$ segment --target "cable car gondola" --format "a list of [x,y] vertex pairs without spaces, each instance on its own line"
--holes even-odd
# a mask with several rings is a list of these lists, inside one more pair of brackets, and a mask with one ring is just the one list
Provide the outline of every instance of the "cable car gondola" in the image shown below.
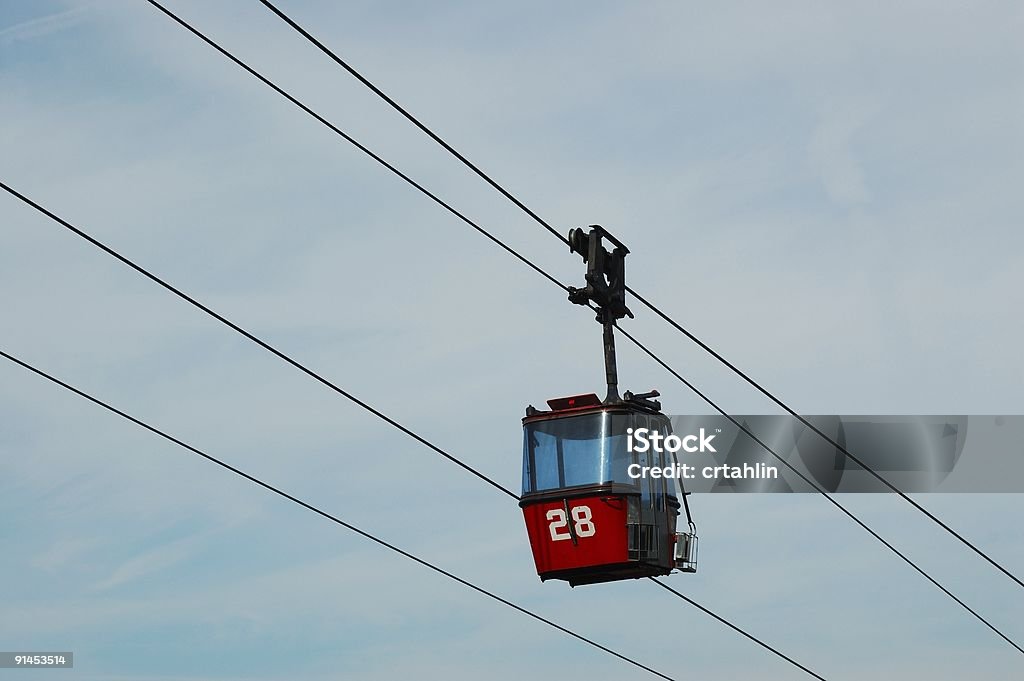
[[[671,434],[671,423],[661,410],[657,392],[618,395],[613,330],[616,320],[631,314],[625,305],[624,257],[629,250],[599,226],[593,226],[588,234],[576,229],[569,232],[570,248],[588,263],[587,288],[570,290],[571,302],[593,306],[604,329],[604,348],[608,393],[603,402],[595,393],[548,400],[549,412],[527,407],[524,426],[522,497],[520,501],[538,574],[542,581],[557,579],[568,581],[571,586],[669,574],[675,570],[695,573],[697,539],[684,493],[663,477],[629,477],[630,464],[663,468],[669,464],[663,451],[631,452],[626,444],[634,429],[645,428],[665,436]],[[676,533],[676,523],[682,498],[691,532]],[[610,253],[601,244],[605,237],[617,247]]]

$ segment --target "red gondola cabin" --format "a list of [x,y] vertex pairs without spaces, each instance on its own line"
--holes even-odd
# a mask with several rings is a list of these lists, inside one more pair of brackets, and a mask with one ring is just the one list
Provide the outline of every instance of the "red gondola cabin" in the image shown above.
[[681,505],[670,480],[649,477],[633,479],[626,473],[630,464],[665,467],[664,452],[630,453],[627,446],[627,429],[647,428],[665,435],[672,433],[670,423],[656,402],[626,393],[626,399],[603,402],[594,394],[549,400],[550,411],[539,411],[530,406],[523,421],[524,433],[522,507],[538,574],[542,580],[561,579],[575,585],[670,574],[675,568],[695,572],[696,537],[691,534],[676,535],[676,521]]

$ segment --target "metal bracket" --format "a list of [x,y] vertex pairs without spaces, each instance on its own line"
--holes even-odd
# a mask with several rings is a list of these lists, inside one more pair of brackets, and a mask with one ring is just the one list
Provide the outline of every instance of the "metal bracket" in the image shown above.
[[[591,306],[597,310],[597,321],[602,324],[607,388],[605,403],[618,402],[617,373],[613,330],[617,320],[627,316],[633,319],[633,315],[625,303],[625,271],[624,260],[629,251],[624,245],[599,225],[591,225],[589,233],[578,227],[569,231],[568,240],[571,251],[579,254],[587,265],[586,286],[582,288],[569,287],[569,300],[575,304]],[[612,251],[607,250],[602,242],[606,239],[614,246]]]
[[[586,305],[593,303],[598,309],[598,322],[607,323],[627,316],[633,319],[633,315],[625,303],[625,273],[624,260],[629,251],[623,244],[599,225],[591,225],[589,233],[580,228],[570,230],[568,238],[571,251],[580,255],[588,266],[585,278],[587,285],[583,288],[569,287],[569,300],[575,304]],[[605,238],[615,247],[612,251],[607,250],[602,243]]]

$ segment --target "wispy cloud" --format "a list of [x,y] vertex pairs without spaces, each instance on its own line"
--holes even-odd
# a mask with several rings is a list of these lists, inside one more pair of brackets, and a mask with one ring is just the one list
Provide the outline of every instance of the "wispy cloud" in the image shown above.
[[832,200],[843,205],[869,202],[870,195],[865,179],[865,173],[855,151],[855,136],[879,113],[879,106],[870,102],[856,101],[831,102],[821,114],[821,118],[813,132],[809,145],[809,158],[813,168],[818,174],[827,193]]
[[10,26],[0,28],[0,44],[30,40],[66,30],[78,24],[91,9],[90,5],[81,5],[24,21]]
[[105,579],[95,584],[92,588],[97,591],[106,591],[168,568],[184,561],[194,552],[196,541],[192,537],[169,544],[163,545],[145,552],[117,566],[115,570]]
[[31,564],[36,567],[51,573],[63,568],[72,562],[79,559],[102,546],[104,542],[97,538],[70,538],[54,542],[44,551],[38,554],[32,559]]

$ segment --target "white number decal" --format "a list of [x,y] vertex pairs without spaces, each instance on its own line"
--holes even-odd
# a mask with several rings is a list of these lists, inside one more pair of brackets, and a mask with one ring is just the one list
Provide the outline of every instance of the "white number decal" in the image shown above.
[[571,515],[575,523],[575,528],[576,534],[580,537],[589,537],[595,535],[596,528],[592,521],[591,509],[587,506],[578,506],[571,509]]
[[567,527],[567,523],[564,511],[560,509],[552,509],[547,512],[546,519],[550,521],[549,528],[552,541],[556,541],[570,539],[571,535],[567,532],[563,534],[559,533],[559,530]]
[[[577,537],[590,537],[596,535],[596,527],[592,521],[591,509],[584,505],[572,508],[570,513],[574,522],[574,529]],[[549,521],[549,530],[552,541],[558,541],[571,539],[573,535],[569,532],[559,532],[569,526],[564,512],[561,508],[547,511],[545,518]]]

